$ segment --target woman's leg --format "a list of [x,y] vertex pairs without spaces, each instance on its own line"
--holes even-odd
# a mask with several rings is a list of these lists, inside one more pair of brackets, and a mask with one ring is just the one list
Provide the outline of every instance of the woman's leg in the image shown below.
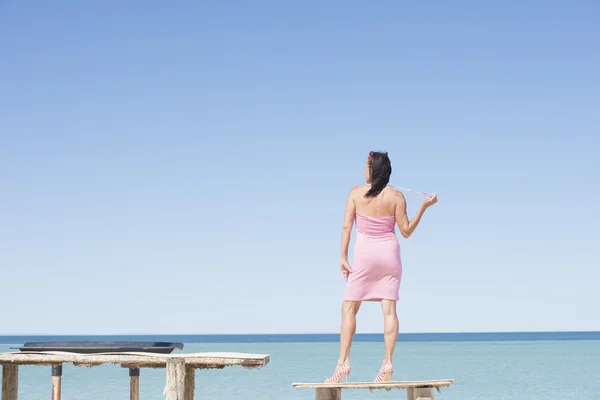
[[338,365],[341,365],[348,361],[353,337],[356,330],[356,316],[359,310],[361,303],[360,301],[344,301],[342,308],[342,321],[340,333],[340,354],[338,362]]
[[382,365],[391,364],[395,346],[398,335],[399,325],[396,310],[396,301],[392,300],[382,300],[381,302],[384,319],[384,330],[385,352],[385,357]]

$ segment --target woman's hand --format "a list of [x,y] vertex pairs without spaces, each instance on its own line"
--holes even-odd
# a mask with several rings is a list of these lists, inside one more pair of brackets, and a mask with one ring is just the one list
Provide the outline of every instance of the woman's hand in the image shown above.
[[340,264],[340,268],[343,278],[347,280],[348,276],[348,274],[352,272],[352,270],[349,264],[347,259],[341,259]]
[[424,210],[433,205],[437,202],[437,194],[433,194],[425,199],[423,202],[421,206]]

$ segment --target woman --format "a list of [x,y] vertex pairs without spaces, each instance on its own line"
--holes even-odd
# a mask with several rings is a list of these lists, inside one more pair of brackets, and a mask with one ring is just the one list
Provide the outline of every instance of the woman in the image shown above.
[[[406,202],[402,193],[391,188],[388,184],[392,170],[387,153],[370,152],[365,168],[365,176],[367,184],[353,187],[348,197],[345,212],[341,243],[341,258],[340,265],[342,276],[347,280],[342,311],[342,319],[340,339],[340,356],[333,375],[324,382],[338,383],[344,375],[347,382],[350,371],[349,356],[352,339],[356,329],[356,316],[362,301],[377,301],[381,303],[384,319],[385,356],[380,370],[373,382],[388,382],[393,372],[392,357],[398,333],[398,320],[396,312],[396,303],[398,299],[402,268],[399,245],[394,226],[396,222],[403,237],[408,238],[415,230],[426,209],[437,202],[437,196],[433,195],[425,199],[415,217],[409,221],[406,212]],[[348,249],[352,227],[356,219],[357,235],[354,251],[354,264],[351,269],[348,260]]]

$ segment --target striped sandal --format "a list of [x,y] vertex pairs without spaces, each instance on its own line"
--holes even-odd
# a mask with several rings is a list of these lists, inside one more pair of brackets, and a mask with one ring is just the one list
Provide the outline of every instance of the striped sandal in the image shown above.
[[374,380],[375,383],[380,383],[387,382],[390,380],[394,370],[391,363],[389,363],[383,366],[382,366],[378,374]]
[[339,383],[342,377],[346,376],[346,382],[348,382],[348,377],[351,370],[350,364],[347,362],[345,363],[337,366],[334,372],[333,376],[330,377],[325,380],[325,383]]

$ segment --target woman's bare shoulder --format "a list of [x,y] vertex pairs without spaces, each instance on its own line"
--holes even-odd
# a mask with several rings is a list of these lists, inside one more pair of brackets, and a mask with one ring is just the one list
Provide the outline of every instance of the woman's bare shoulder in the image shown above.
[[363,185],[358,185],[351,188],[350,192],[350,196],[352,196],[352,197],[364,195],[368,190],[368,185],[362,184]]
[[388,186],[384,189],[383,193],[391,199],[396,202],[400,202],[401,203],[405,202],[405,198],[402,192],[396,189],[389,186]]

